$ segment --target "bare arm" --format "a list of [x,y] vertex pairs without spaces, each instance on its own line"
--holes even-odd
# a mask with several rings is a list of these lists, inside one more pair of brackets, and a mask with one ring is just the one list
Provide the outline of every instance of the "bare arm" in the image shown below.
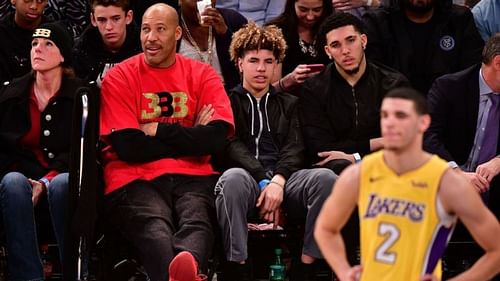
[[470,185],[470,184],[461,174],[448,170],[444,175],[441,184],[439,195],[445,209],[448,213],[456,214],[470,232],[475,240],[485,252],[485,253],[471,268],[455,277],[449,280],[457,281],[474,280],[488,280],[495,276],[500,270],[500,244],[497,237],[500,232],[500,226],[493,214],[489,211],[481,200],[479,196]]
[[346,257],[344,240],[341,235],[341,230],[348,220],[356,205],[359,191],[359,185],[360,165],[354,165],[348,167],[340,176],[335,184],[331,195],[327,198],[317,219],[315,230],[315,237],[319,247],[325,259],[342,281],[347,280],[356,280],[361,270],[359,266],[355,267],[351,267]]
[[[378,0],[374,0],[369,3],[368,2],[370,1],[366,0],[347,0],[349,1],[341,0],[332,0],[332,4],[335,9],[336,10],[345,11],[362,7],[366,7],[369,8],[373,7],[375,8],[380,6],[382,1]],[[370,4],[370,6],[367,5]]]
[[285,92],[292,90],[303,84],[307,78],[317,75],[320,71],[313,72],[308,68],[306,64],[299,64],[292,72],[287,74],[283,76],[282,71],[282,63],[279,63],[273,74],[272,81],[272,86]]

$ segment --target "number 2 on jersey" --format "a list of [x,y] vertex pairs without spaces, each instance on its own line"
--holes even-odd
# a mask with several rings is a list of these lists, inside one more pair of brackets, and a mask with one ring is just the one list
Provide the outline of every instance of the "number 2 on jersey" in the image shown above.
[[396,225],[384,222],[379,224],[378,231],[378,235],[385,237],[383,241],[377,249],[375,255],[376,260],[383,263],[394,264],[398,255],[394,252],[391,252],[390,249],[398,240],[400,236],[400,231]]

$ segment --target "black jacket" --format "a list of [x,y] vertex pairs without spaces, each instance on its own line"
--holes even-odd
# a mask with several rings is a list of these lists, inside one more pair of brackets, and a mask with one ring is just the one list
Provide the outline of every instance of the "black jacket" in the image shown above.
[[[67,221],[65,236],[65,249],[67,259],[64,263],[64,280],[76,280],[76,259],[78,255],[79,237],[83,236],[91,242],[96,214],[98,182],[97,151],[99,104],[98,90],[93,85],[78,79],[63,78],[59,95],[50,102],[42,113],[41,118],[41,138],[40,142],[45,158],[48,163],[48,169],[41,166],[35,155],[31,151],[24,149],[18,145],[20,139],[31,128],[29,106],[29,98],[34,79],[33,75],[29,73],[24,76],[14,80],[0,91],[0,178],[10,171],[18,171],[31,178],[38,179],[45,175],[49,170],[56,170],[60,172],[69,172],[69,195],[67,209],[65,213]],[[82,101],[80,94],[87,93],[89,106],[89,112],[84,132],[84,153],[80,154],[80,142],[82,138]],[[83,173],[82,180],[79,179],[80,171],[83,167]],[[47,137],[42,133],[47,130],[51,133]],[[82,167],[80,160],[81,155],[84,155]]]
[[[265,130],[269,130],[273,141],[279,152],[277,161],[274,169],[273,174],[280,174],[287,179],[294,172],[304,167],[304,146],[299,124],[297,108],[297,98],[289,94],[283,93],[277,93],[271,85],[269,93],[261,98],[260,102],[264,103],[262,115],[267,117],[268,123],[263,125]],[[266,171],[260,161],[256,159],[255,153],[251,150],[255,145],[255,141],[258,136],[257,132],[251,129],[252,121],[258,122],[258,120],[252,118],[253,110],[257,110],[255,107],[255,98],[240,85],[231,90],[229,93],[232,108],[235,119],[235,135],[227,141],[225,153],[227,158],[225,163],[228,167],[241,167],[248,171],[257,182],[270,176],[266,176]]]
[[76,43],[73,52],[74,67],[78,77],[91,81],[96,81],[99,85],[104,76],[103,70],[107,67],[110,68],[114,65],[142,51],[138,27],[133,22],[127,26],[125,42],[124,42],[122,47],[117,53],[113,53],[106,50],[101,36],[97,28],[91,25],[83,32],[80,38]]
[[[426,151],[436,154],[447,161],[454,161],[460,166],[466,163],[473,147],[476,134],[478,117],[480,95],[479,92],[479,72],[481,65],[480,63],[459,72],[446,75],[436,79],[432,86],[428,96],[428,105],[432,120],[432,123],[425,133],[423,146]],[[497,218],[500,218],[500,209],[498,203],[500,199],[500,175],[498,175],[491,180],[489,191],[489,207],[495,214]],[[497,158],[500,154],[500,139],[497,143]]]
[[338,72],[333,63],[329,64],[325,70],[316,76],[305,81],[299,102],[299,109],[305,142],[310,160],[314,163],[320,160],[317,155],[318,152],[335,150],[347,153],[358,153],[364,155],[370,152],[369,140],[381,136],[379,121],[380,117],[380,106],[383,98],[390,89],[409,85],[407,79],[401,74],[396,71],[385,66],[368,62],[366,70],[354,87],[350,86]]
[[[369,11],[363,16],[368,38],[366,53],[371,60],[376,60],[401,72],[411,81],[413,86],[425,95],[435,79],[445,74],[459,71],[481,61],[481,54],[484,43],[477,30],[470,10],[466,7],[448,4],[448,1],[439,0],[433,18],[435,25],[426,49],[424,57],[415,57],[414,52],[415,47],[405,27],[407,19],[400,7],[391,7]],[[419,70],[413,69],[417,61],[423,61],[426,68],[422,74]]]
[[[0,20],[0,84],[6,81],[10,81],[14,78],[20,77],[29,72],[30,72],[31,68],[30,54],[33,30],[23,29],[16,24],[14,20],[14,12],[12,12]],[[49,18],[42,18],[42,23],[49,21]]]
[[33,152],[20,147],[19,140],[27,133],[31,126],[29,107],[29,97],[34,80],[34,76],[30,73],[15,80],[1,90],[0,97],[0,176],[14,170],[18,171],[29,177],[37,179],[42,177],[50,170],[56,170],[62,172],[67,172],[69,167],[70,141],[70,134],[72,126],[72,115],[75,93],[78,88],[87,84],[80,80],[63,78],[59,94],[44,110],[41,115],[40,142],[45,159],[48,163],[48,169],[41,166]]

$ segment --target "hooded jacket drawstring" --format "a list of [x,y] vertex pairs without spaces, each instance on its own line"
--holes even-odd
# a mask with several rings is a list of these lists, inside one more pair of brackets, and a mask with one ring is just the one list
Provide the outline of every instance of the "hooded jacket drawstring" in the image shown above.
[[[263,123],[262,112],[259,105],[260,103],[259,101],[254,107],[255,98],[253,98],[248,92],[246,95],[248,98],[250,102],[251,110],[252,121],[251,122],[251,135],[255,137],[255,115],[256,113],[255,108],[257,108],[257,112],[259,115],[259,127],[257,135],[255,139],[255,155],[258,160],[260,154],[259,151],[259,144],[262,133],[264,122]],[[268,132],[271,132],[269,122],[267,106],[268,100],[270,94],[269,92],[265,95],[264,100],[264,114],[266,119],[266,123]]]
[[250,94],[248,92],[246,96],[248,97],[248,98],[250,102],[251,108],[251,114],[252,118],[251,125],[252,123],[251,130],[251,134],[252,136],[256,135],[254,133],[254,121],[255,123],[254,116],[254,107],[252,98]]
[[271,132],[269,123],[268,112],[267,106],[268,102],[268,100],[270,93],[268,92],[265,97],[265,103],[264,110],[266,118],[267,128],[268,128],[268,132]]

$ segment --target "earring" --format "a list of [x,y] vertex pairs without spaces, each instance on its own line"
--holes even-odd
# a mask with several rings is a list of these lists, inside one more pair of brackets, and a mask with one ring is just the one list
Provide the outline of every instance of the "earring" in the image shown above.
[[330,54],[328,54],[328,57],[331,61],[332,59],[332,58]]

